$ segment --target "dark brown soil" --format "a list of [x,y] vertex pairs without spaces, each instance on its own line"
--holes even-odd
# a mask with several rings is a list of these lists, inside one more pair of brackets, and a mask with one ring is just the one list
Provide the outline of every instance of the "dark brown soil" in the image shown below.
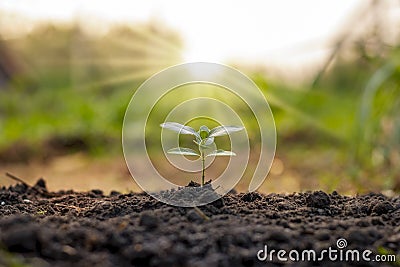
[[[232,193],[211,204],[199,208],[206,216],[191,208],[180,208],[166,205],[144,194],[122,194],[114,192],[107,196],[98,190],[82,193],[70,191],[53,193],[46,190],[45,182],[41,179],[33,188],[22,184],[0,189],[0,266],[11,266],[16,262],[22,266],[26,263],[35,266],[208,266],[263,266],[284,265],[275,258],[275,262],[261,262],[256,257],[258,251],[268,244],[268,249],[304,250],[313,249],[320,251],[329,247],[336,248],[337,239],[346,238],[348,245],[345,249],[373,250],[373,255],[389,253],[400,254],[400,196],[389,198],[381,194],[374,193],[353,197],[342,196],[335,192],[328,194],[321,191],[283,195],[282,194]],[[285,264],[296,266],[347,266],[351,265],[364,266],[386,266],[375,262],[331,262],[327,259],[319,262],[290,262]]]

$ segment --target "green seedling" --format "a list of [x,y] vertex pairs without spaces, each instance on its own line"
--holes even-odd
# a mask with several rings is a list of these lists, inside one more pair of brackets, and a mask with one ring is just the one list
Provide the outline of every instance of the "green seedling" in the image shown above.
[[235,156],[236,154],[231,151],[226,151],[221,149],[217,149],[207,153],[213,145],[215,137],[226,135],[228,135],[231,133],[243,130],[245,127],[233,126],[219,126],[214,128],[210,130],[207,126],[201,126],[198,132],[191,127],[187,126],[174,122],[166,122],[159,125],[163,128],[177,132],[179,134],[184,134],[193,135],[196,139],[192,141],[198,146],[198,152],[192,149],[188,148],[180,147],[170,149],[166,152],[170,154],[193,156],[201,157],[202,167],[202,175],[201,184],[203,187],[205,180],[205,158],[212,156]]

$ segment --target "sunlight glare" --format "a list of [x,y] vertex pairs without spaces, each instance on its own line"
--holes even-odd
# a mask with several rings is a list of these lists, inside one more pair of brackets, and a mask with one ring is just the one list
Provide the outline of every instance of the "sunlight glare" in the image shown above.
[[[295,1],[291,0],[273,1],[262,1],[256,0],[231,2],[227,0],[215,1],[207,0],[199,2],[174,0],[168,1],[157,0],[147,1],[129,1],[115,0],[111,2],[104,0],[71,1],[63,0],[55,2],[51,0],[39,0],[35,2],[36,8],[31,8],[29,0],[0,1],[0,10],[23,14],[31,19],[64,21],[79,18],[88,18],[93,23],[97,18],[111,23],[157,21],[161,25],[177,30],[183,39],[185,47],[182,59],[186,62],[201,61],[226,62],[230,60],[248,63],[261,63],[269,65],[288,65],[298,62],[307,62],[321,60],[327,53],[328,40],[343,27],[343,22],[355,9],[360,8],[362,1],[358,0],[339,1],[333,0],[322,1],[316,0]],[[304,47],[293,52],[293,48],[303,46],[305,42],[312,47]],[[320,56],[306,56],[310,54]]]

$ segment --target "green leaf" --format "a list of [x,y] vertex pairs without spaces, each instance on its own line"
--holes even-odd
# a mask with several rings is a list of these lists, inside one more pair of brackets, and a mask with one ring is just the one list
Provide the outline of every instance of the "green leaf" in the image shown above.
[[202,145],[209,146],[214,143],[214,137],[210,137],[208,138],[207,138],[202,141]]
[[201,126],[198,132],[198,133],[202,139],[204,139],[208,137],[209,137],[210,130],[209,129],[207,126],[203,125],[204,126]]
[[187,126],[174,122],[166,122],[159,125],[163,128],[177,132],[180,134],[186,134],[195,135],[196,137],[200,135],[191,127]]
[[189,148],[183,148],[177,147],[179,148],[173,148],[168,150],[167,153],[172,154],[181,155],[196,156],[200,156],[197,152]]
[[236,154],[235,153],[231,151],[226,151],[221,149],[217,149],[219,150],[216,150],[207,155],[206,157],[213,156],[236,156]]
[[220,126],[213,128],[210,132],[209,137],[211,137],[227,135],[234,132],[240,131],[244,129],[244,127],[238,126]]

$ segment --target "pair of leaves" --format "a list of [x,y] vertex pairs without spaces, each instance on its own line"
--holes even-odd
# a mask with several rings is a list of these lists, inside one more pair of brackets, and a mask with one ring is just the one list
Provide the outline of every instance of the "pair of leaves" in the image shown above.
[[[196,139],[194,142],[198,145],[200,150],[210,148],[208,147],[214,143],[214,137],[220,136],[227,135],[234,132],[240,131],[244,129],[244,127],[234,126],[219,126],[214,128],[210,130],[207,126],[202,125],[198,131],[189,126],[185,126],[181,124],[174,122],[166,122],[159,125],[163,128],[177,132],[180,134],[187,134],[194,135]],[[184,155],[191,156],[197,156],[201,157],[201,155],[195,151],[189,148],[177,147],[179,148],[173,148],[167,151],[170,154]],[[211,156],[235,156],[236,154],[231,151],[227,151],[220,149],[218,149],[206,155],[206,157]]]
[[[204,126],[201,127],[199,132],[196,131],[196,130],[189,126],[185,126],[181,124],[174,122],[166,122],[159,125],[163,128],[171,130],[179,133],[180,134],[190,134],[196,136],[196,137],[201,139],[214,137],[219,136],[227,135],[234,132],[240,131],[244,129],[244,127],[234,126],[219,126],[209,130],[208,127]],[[208,132],[208,135],[204,136],[204,138],[202,138],[199,134],[204,132]]]
[[[189,148],[183,148],[179,147],[177,148],[173,148],[169,150],[168,151],[169,154],[183,155],[194,156],[200,156],[198,157],[202,156],[195,151]],[[206,155],[206,157],[213,156],[233,156],[237,155],[235,153],[231,151],[227,151],[220,149],[218,149]]]

